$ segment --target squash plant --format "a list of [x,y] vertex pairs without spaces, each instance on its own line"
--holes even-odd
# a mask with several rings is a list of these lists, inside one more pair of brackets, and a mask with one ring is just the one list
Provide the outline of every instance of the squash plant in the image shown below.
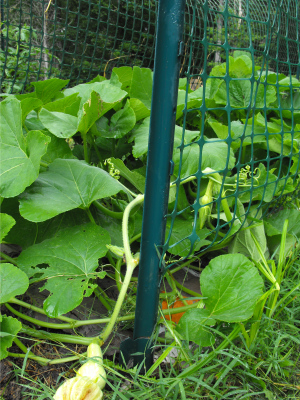
[[[75,329],[80,326],[95,323],[106,324],[99,338],[103,344],[117,321],[128,319],[119,315],[134,270],[138,264],[138,254],[132,254],[131,247],[138,251],[141,227],[152,88],[152,73],[149,69],[123,67],[115,68],[109,80],[99,76],[90,82],[65,89],[68,81],[55,78],[33,83],[34,91],[23,95],[8,95],[0,104],[0,142],[1,242],[20,245],[23,250],[16,260],[2,253],[0,301],[19,319],[2,315],[1,328],[1,359],[8,355],[32,358],[42,363],[53,363],[29,352],[17,337],[19,332],[33,337],[70,343],[90,344],[93,338],[41,331],[26,325],[26,321],[42,328],[63,329]],[[180,214],[176,217],[171,237],[167,235],[168,251],[172,258],[179,261],[215,241],[213,232],[222,217],[228,224],[226,233],[218,230],[219,242],[209,250],[230,245],[232,253],[240,252],[258,261],[262,256],[253,250],[255,243],[249,232],[254,229],[266,240],[263,222],[250,225],[257,216],[245,217],[250,201],[253,207],[270,203],[274,196],[294,191],[298,184],[299,121],[297,111],[293,117],[287,109],[284,115],[284,127],[294,125],[295,137],[281,135],[282,125],[274,110],[269,117],[258,112],[251,116],[251,128],[259,134],[254,148],[260,153],[262,149],[287,156],[289,175],[285,175],[284,160],[281,164],[265,165],[262,161],[253,173],[248,172],[246,165],[237,171],[235,167],[238,152],[242,144],[243,162],[247,161],[248,151],[251,146],[251,134],[245,120],[245,113],[241,107],[249,93],[248,81],[244,80],[252,74],[252,62],[247,55],[236,53],[229,61],[230,73],[242,81],[234,80],[229,92],[235,119],[228,128],[229,123],[222,107],[225,103],[224,80],[216,77],[225,75],[226,67],[222,64],[213,68],[206,89],[205,100],[222,108],[214,107],[207,113],[205,124],[207,130],[202,151],[201,166],[205,183],[202,190],[196,231],[201,239],[191,251],[188,237],[194,222],[193,210],[190,206],[195,202],[193,181],[199,168],[199,140],[204,137],[199,124],[199,108],[203,101],[203,88],[186,92],[186,80],[180,81],[176,119],[173,159],[175,163],[173,182],[180,176],[180,201],[175,202],[175,184],[171,184],[169,204],[171,210],[175,203]],[[241,322],[250,318],[254,312],[256,302],[262,297],[262,281],[257,268],[236,254],[232,254],[214,272],[214,279],[208,284],[204,282],[208,271],[203,273],[203,288],[206,298],[205,309],[194,310],[191,318],[202,321],[208,317],[213,319],[228,320]],[[258,82],[257,103],[262,103],[266,97],[268,106],[282,100],[291,105],[290,82],[298,88],[298,80],[270,74],[267,78],[281,89],[277,90],[271,85],[267,90],[267,97]],[[110,317],[87,321],[78,321],[65,315],[94,293],[111,313]],[[227,310],[225,315],[215,303],[214,292],[221,278],[225,282],[237,272],[244,284],[243,288],[251,287],[253,294],[242,303],[224,287],[218,288],[222,293],[217,303]],[[17,296],[24,294],[30,285],[37,282],[44,282],[40,290],[48,293],[42,309],[20,300]],[[117,301],[114,305],[101,288],[101,279],[108,273],[107,264],[113,266],[117,286],[121,292]],[[14,305],[19,305],[56,319],[59,323],[43,322],[17,310]],[[268,219],[267,234],[274,239],[273,246],[278,242],[276,221]],[[228,196],[238,190],[240,181],[245,188],[252,187],[252,196],[246,189],[235,203]],[[183,140],[182,136],[183,110],[185,105],[193,111],[189,114]],[[165,315],[179,312],[199,305],[195,303],[176,310],[164,310]],[[23,353],[11,354],[8,350],[14,340]],[[265,124],[273,134],[267,144],[266,135],[262,134]],[[124,277],[120,272],[125,258],[128,270]],[[183,335],[187,325],[179,325],[179,334]],[[223,176],[220,172],[227,166],[229,173]],[[215,204],[214,198],[220,198],[221,208]],[[222,139],[231,136],[230,146]],[[211,342],[211,336],[206,334],[206,342]],[[221,190],[221,182],[225,185],[226,193]],[[178,168],[181,156],[182,162],[180,172]],[[275,183],[266,187],[266,181]],[[245,95],[242,99],[239,95],[242,91]],[[227,239],[220,243],[225,234]],[[183,147],[182,157],[179,147]]]

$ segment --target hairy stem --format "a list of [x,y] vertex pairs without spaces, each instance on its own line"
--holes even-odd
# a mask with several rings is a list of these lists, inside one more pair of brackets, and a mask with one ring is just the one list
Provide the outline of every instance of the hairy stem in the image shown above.
[[133,208],[138,205],[144,201],[144,195],[139,195],[131,202],[130,202],[124,211],[122,226],[123,244],[127,267],[126,272],[122,286],[113,312],[110,320],[106,327],[100,336],[101,341],[105,342],[111,333],[116,322],[126,295],[131,279],[134,270],[138,263],[133,257],[131,253],[129,237],[128,230],[128,225],[130,213]]

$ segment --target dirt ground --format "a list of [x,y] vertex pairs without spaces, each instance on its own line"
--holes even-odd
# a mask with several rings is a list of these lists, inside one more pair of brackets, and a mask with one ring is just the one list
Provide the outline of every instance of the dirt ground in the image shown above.
[[[55,365],[43,366],[32,360],[28,360],[24,365],[24,359],[9,357],[0,362],[0,400],[21,400],[32,399],[29,395],[30,389],[35,387],[41,391],[42,384],[49,388],[53,388],[63,381],[63,377],[71,377],[75,375],[74,367],[76,363],[59,364]],[[80,320],[95,319],[107,316],[107,311],[97,298],[92,297],[84,298],[81,305],[67,315],[72,318]],[[79,354],[86,352],[86,347],[70,344],[66,344],[66,350],[59,345],[52,345],[44,341],[38,341],[30,350],[37,355],[51,359],[65,357],[64,353],[70,354],[69,350],[74,351]],[[128,337],[132,337],[133,327],[133,321],[125,325],[120,324],[109,340],[104,354],[105,358],[118,360],[120,343]],[[197,292],[200,292],[199,281],[199,274],[193,271],[181,270],[174,275],[179,282],[184,282],[185,286]],[[48,294],[39,291],[40,285],[37,284],[30,287],[29,291],[24,295],[23,300],[40,308]],[[60,333],[75,334],[79,334],[87,337],[99,335],[104,325],[94,324],[81,327],[74,332],[71,330],[65,330],[59,331]],[[112,299],[116,299],[118,292],[111,279],[105,278],[101,280],[101,286]],[[59,322],[38,313],[28,310],[20,310],[34,318],[50,322]],[[20,334],[19,337],[23,344],[27,347],[33,346],[32,340],[28,340]],[[10,315],[16,317],[2,304],[1,311],[2,314]],[[20,349],[14,345],[8,351],[12,353],[20,353]],[[21,321],[27,325],[30,326],[30,323],[26,321]],[[57,329],[48,331],[58,333]],[[127,309],[127,313],[133,312],[133,310]],[[14,308],[19,309],[15,304]],[[48,330],[45,327],[40,329]]]

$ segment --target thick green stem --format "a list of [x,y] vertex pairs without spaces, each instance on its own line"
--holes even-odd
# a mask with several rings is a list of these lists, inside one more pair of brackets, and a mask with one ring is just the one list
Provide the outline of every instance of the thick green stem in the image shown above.
[[68,343],[79,344],[88,346],[92,341],[97,339],[97,337],[85,337],[72,335],[53,333],[48,332],[40,330],[36,330],[27,326],[23,324],[20,332],[33,337],[44,340],[50,340],[63,343]]
[[[27,354],[28,350],[26,346],[16,337],[14,339],[15,344],[26,354]],[[29,355],[34,355],[33,353],[29,352]]]
[[114,268],[116,265],[114,261],[112,256],[111,255],[109,251],[106,255],[106,256],[108,259],[110,263]]
[[122,282],[121,275],[120,271],[122,263],[122,259],[119,259],[116,264],[115,269],[115,280],[119,293],[121,290]]
[[131,263],[127,264],[127,269],[123,283],[113,312],[111,316],[110,320],[102,334],[100,336],[100,340],[104,343],[107,339],[111,333],[115,324],[125,298],[130,281],[133,272],[135,268],[135,265]]
[[90,220],[93,224],[97,224],[96,223],[92,214],[91,213],[90,209],[88,208],[85,209],[85,210]]
[[37,362],[42,365],[47,365],[52,360],[46,359],[46,358],[33,355],[29,355],[17,353],[14,353],[8,352],[8,356],[10,357],[21,358],[25,358],[31,359]]
[[39,326],[51,329],[71,329],[75,327],[75,323],[69,324],[71,323],[60,324],[43,321],[41,321],[32,317],[26,315],[16,310],[7,303],[5,303],[5,305],[9,311],[10,311],[15,315],[29,322]]
[[99,287],[98,287],[94,289],[94,293],[99,300],[108,311],[111,311],[112,309],[112,307],[101,291]]
[[30,359],[34,360],[43,365],[52,365],[65,363],[75,361],[81,358],[83,354],[82,354],[79,356],[72,356],[59,359],[50,360],[43,357],[36,356],[31,354],[26,356],[25,354],[12,353],[8,352],[8,356],[18,358],[24,358],[26,357]]
[[191,295],[191,296],[199,298],[200,297],[202,297],[201,294],[198,293],[193,291],[194,290],[189,289],[181,284],[176,280],[173,278],[175,285],[180,289],[186,293]]
[[[225,198],[225,194],[224,190],[222,190],[221,195],[221,202],[227,221],[228,222],[232,221],[232,215],[230,211],[230,209],[228,205],[227,199]],[[219,173],[217,173],[213,170],[211,168],[207,168],[202,172],[204,172],[208,175],[209,174],[211,175],[207,177],[210,179],[216,182],[222,187],[222,179]]]
[[[226,198],[222,198],[221,203],[223,207],[223,208],[227,221],[228,222],[232,221],[232,215]],[[225,196],[225,194],[226,193],[222,192],[222,196]]]
[[141,237],[141,233],[140,233],[136,235],[130,239],[130,244],[131,244],[137,240]]
[[[7,308],[18,317],[23,319],[36,325],[41,326],[46,328],[57,329],[74,329],[83,326],[97,324],[104,324],[110,321],[110,317],[99,319],[95,319],[78,321],[74,320],[74,322],[65,324],[61,323],[50,323],[33,318],[26,315],[16,310],[10,306],[6,303]],[[129,321],[134,319],[134,314],[130,314],[125,316],[117,318],[117,322]]]
[[48,364],[51,365],[66,363],[70,362],[75,361],[83,357],[86,353],[83,353],[78,356],[72,356],[59,359],[50,360]]
[[188,260],[176,267],[171,270],[170,272],[173,274],[177,272],[185,267],[187,267],[193,262],[199,258],[197,257],[193,258],[192,258]]
[[122,223],[123,244],[127,267],[126,272],[122,286],[113,312],[110,320],[100,337],[103,342],[108,338],[112,331],[115,324],[123,303],[130,283],[133,272],[138,263],[133,257],[131,253],[129,237],[128,230],[128,224],[130,213],[133,208],[138,205],[144,201],[144,195],[139,195],[130,203],[129,203],[124,212]]
[[99,209],[102,213],[115,219],[122,219],[124,213],[122,212],[118,212],[112,211],[101,205],[98,201],[94,201],[93,204],[95,207]]
[[140,204],[144,201],[144,195],[138,195],[131,203],[130,202],[124,211],[124,213],[122,223],[122,234],[124,251],[125,253],[126,263],[129,263],[134,261],[131,253],[130,246],[128,227],[129,216],[132,209],[136,206]]
[[[29,304],[13,297],[9,301],[9,303],[17,304],[21,306],[31,310],[39,313],[43,315],[47,315],[45,311],[42,309],[35,306]],[[68,322],[70,323],[68,324],[73,324],[77,322],[79,322],[78,321],[71,318],[62,316],[59,316],[55,318],[63,321]]]
[[17,264],[16,260],[15,260],[4,253],[0,251],[0,257],[4,259],[4,260],[9,262],[10,263],[11,263],[16,266],[17,266]]
[[42,161],[40,161],[40,166],[45,167],[43,168],[48,168],[49,164]]
[[196,198],[197,198],[197,193],[192,190],[191,185],[190,183],[188,186],[188,193],[191,197]]

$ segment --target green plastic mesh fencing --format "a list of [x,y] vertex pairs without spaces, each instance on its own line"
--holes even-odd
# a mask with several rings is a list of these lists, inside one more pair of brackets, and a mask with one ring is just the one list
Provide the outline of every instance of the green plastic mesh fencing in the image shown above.
[[76,84],[90,80],[98,74],[104,74],[109,75],[113,67],[125,65],[153,67],[156,14],[157,8],[157,1],[140,0],[136,1],[122,1],[108,0],[100,1],[79,0],[75,1],[63,0],[52,0],[49,6],[49,1],[39,0],[2,0],[3,4],[1,17],[2,21],[1,38],[1,65],[2,69],[1,84],[2,92],[19,92],[24,90],[29,82],[55,77],[66,79],[71,79],[71,84]]
[[[158,0],[103,0],[99,1],[79,0],[75,1],[65,0],[1,0],[1,26],[0,81],[1,91],[5,93],[20,93],[28,89],[30,82],[56,77],[71,80],[70,85],[86,82],[94,78],[97,74],[109,76],[114,67],[125,65],[153,68],[154,60],[155,31],[158,5]],[[283,64],[278,67],[281,72],[289,74],[289,67],[294,74],[298,60],[297,29],[296,17],[292,15],[284,22],[276,13],[277,2],[273,1],[249,1],[248,21],[245,17],[246,3],[242,1],[232,1],[225,6],[225,0],[206,3],[198,0],[194,9],[194,0],[187,0],[185,18],[184,42],[188,50],[182,60],[181,77],[185,74],[188,66],[190,74],[199,74],[204,66],[208,69],[216,62],[225,62],[226,48],[216,46],[223,44],[227,35],[227,45],[239,48],[249,48],[251,31],[251,45],[255,51],[256,59],[263,56],[265,49],[265,38],[268,32],[269,21],[274,21],[280,29],[277,43],[273,36],[268,38],[269,54],[275,61],[277,56],[282,60],[286,60],[287,50],[291,64]],[[191,26],[195,30],[191,39]],[[286,39],[287,33],[289,38],[288,49]],[[276,69],[276,62],[269,66]]]
[[[228,251],[241,250],[251,241],[250,231],[259,238],[264,226],[260,218],[275,205],[278,207],[298,194],[299,181],[300,109],[300,83],[297,77],[300,53],[299,48],[299,2],[294,0],[270,1],[206,0],[194,2],[193,15],[189,28],[189,36],[186,45],[186,56],[189,60],[185,79],[180,80],[179,100],[184,99],[183,118],[175,122],[184,129],[175,128],[174,166],[173,185],[170,196],[172,200],[167,220],[167,239],[163,249],[163,256],[168,250],[178,261],[178,256],[184,258],[211,249],[223,248],[228,244]],[[194,60],[200,52],[203,56],[203,64],[195,64]]]
[[[299,57],[299,3],[295,0],[186,0],[184,39],[184,54],[182,58],[180,88],[178,102],[182,105],[183,117],[176,121],[174,160],[175,167],[171,192],[167,227],[168,235],[163,249],[178,258],[226,245],[233,246],[232,235],[238,231],[249,234],[248,226],[261,225],[262,214],[273,205],[288,201],[298,190],[300,128]],[[88,0],[34,0],[1,0],[1,32],[0,75],[1,91],[7,93],[22,92],[29,89],[30,82],[55,77],[70,79],[70,85],[88,81],[98,74],[109,76],[114,67],[125,65],[153,68],[156,24],[158,0],[102,0],[92,2]]]

